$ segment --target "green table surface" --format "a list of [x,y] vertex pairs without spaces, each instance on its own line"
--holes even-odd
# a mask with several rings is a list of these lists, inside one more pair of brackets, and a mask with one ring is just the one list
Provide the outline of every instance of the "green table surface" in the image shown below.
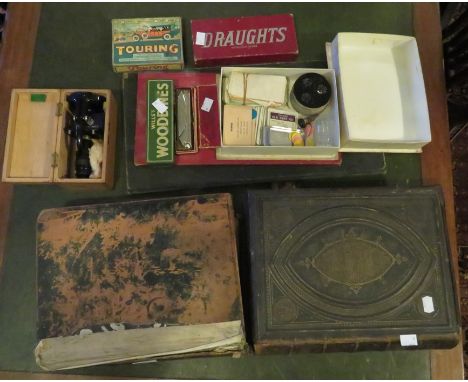
[[[246,4],[169,3],[119,4],[43,4],[30,83],[32,88],[108,88],[113,90],[122,109],[121,76],[111,71],[111,19],[156,16],[182,16],[184,24],[186,67],[191,67],[193,63],[189,41],[189,19],[196,18],[282,13],[289,12],[294,13],[300,49],[299,64],[306,66],[323,66],[325,59],[323,45],[341,31],[352,31],[403,34],[412,34],[412,10],[410,4],[316,4]],[[0,281],[0,371],[39,371],[33,356],[33,350],[36,345],[36,280],[35,225],[37,216],[42,209],[87,203],[128,199],[123,136],[123,116],[121,112],[117,142],[116,185],[113,190],[103,191],[72,190],[53,185],[17,185],[14,189],[3,270]],[[167,361],[141,365],[125,365],[103,366],[69,371],[75,374],[139,377],[182,378],[227,378],[238,379],[255,378],[388,379],[430,379],[430,362],[429,351],[413,351],[304,354],[277,356],[256,356],[252,354],[236,359],[225,357],[201,358]],[[415,186],[421,183],[419,155],[385,155],[385,170],[380,178],[361,176],[350,181],[340,177],[319,183],[301,180],[299,186],[387,185],[397,187]],[[212,188],[183,189],[150,194],[156,196],[190,194],[196,192],[227,191],[233,193],[240,225],[239,236],[240,245],[239,256],[244,293],[248,289],[244,221],[243,216],[245,186],[219,186]],[[249,299],[245,296],[244,300],[247,316],[249,311]],[[269,187],[266,183],[248,187]]]

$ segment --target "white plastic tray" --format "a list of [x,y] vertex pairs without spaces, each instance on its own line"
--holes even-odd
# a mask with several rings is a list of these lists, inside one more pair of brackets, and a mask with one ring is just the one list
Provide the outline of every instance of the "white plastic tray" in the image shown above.
[[420,151],[422,146],[431,141],[430,128],[426,95],[416,40],[412,37],[395,35],[356,33],[339,33],[332,42],[331,51],[331,65],[335,70],[337,78],[340,108],[341,142],[341,151],[367,151],[408,152]]

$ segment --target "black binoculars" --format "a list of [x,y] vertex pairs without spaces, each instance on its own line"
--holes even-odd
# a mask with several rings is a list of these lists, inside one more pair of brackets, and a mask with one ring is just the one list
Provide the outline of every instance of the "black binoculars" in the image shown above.
[[[78,178],[89,178],[92,172],[89,154],[89,150],[93,144],[92,139],[103,139],[104,135],[104,128],[105,114],[103,105],[106,100],[106,97],[90,92],[75,92],[70,94],[66,97],[68,105],[64,130],[69,138],[68,143],[68,172],[67,177],[73,177],[73,166],[74,168],[74,175]],[[73,165],[73,158],[75,164]],[[72,155],[76,152],[76,155]]]

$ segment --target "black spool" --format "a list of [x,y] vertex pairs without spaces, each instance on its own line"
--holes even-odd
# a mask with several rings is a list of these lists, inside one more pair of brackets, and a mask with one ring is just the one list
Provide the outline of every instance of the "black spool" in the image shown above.
[[327,80],[322,75],[315,73],[307,73],[300,76],[295,82],[293,88],[293,93],[296,101],[302,106],[306,108],[313,109],[321,108],[329,102],[331,95],[331,87]]

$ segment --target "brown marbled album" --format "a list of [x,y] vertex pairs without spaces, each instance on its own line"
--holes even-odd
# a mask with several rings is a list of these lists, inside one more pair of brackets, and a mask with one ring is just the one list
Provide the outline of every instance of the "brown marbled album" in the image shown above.
[[242,320],[242,311],[232,202],[229,193],[199,196],[171,198],[45,210],[39,215],[37,229],[38,288],[38,338],[45,338],[78,334],[81,330],[104,331],[118,327],[131,328],[165,325],[187,325]]

